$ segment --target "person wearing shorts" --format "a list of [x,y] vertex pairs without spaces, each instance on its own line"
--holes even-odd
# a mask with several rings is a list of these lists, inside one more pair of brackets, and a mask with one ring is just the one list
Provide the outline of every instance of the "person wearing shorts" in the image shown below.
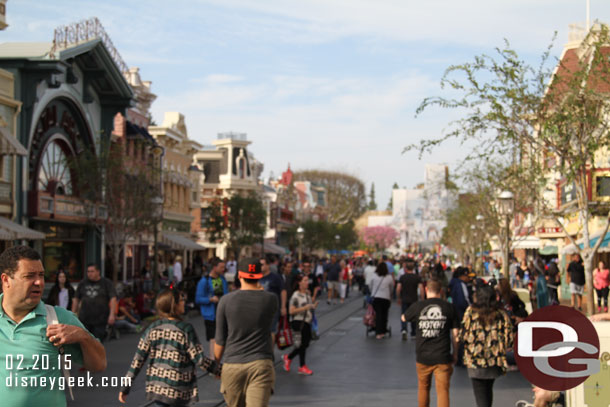
[[211,260],[211,269],[209,275],[201,278],[197,286],[195,298],[195,303],[200,306],[200,312],[203,317],[206,331],[206,338],[210,344],[210,354],[213,354],[216,329],[216,317],[217,305],[221,298],[228,293],[228,285],[226,280],[223,275],[225,268],[225,263],[217,257]]
[[326,265],[325,275],[327,286],[328,292],[327,303],[330,304],[334,301],[334,297],[339,293],[340,286],[339,283],[339,279],[341,271],[341,267],[337,260],[337,257],[333,255],[330,263]]
[[218,303],[215,355],[218,364],[223,359],[220,390],[228,407],[268,406],[275,382],[275,370],[273,362],[273,344],[271,340],[271,325],[279,307],[277,296],[262,289],[260,282],[263,276],[261,263],[255,259],[245,259],[238,265],[238,276],[242,288],[225,296]]
[[571,306],[573,307],[577,305],[578,310],[582,310],[582,296],[584,292],[585,280],[585,276],[584,269],[580,255],[574,253],[573,260],[568,267],[568,278],[571,294]]

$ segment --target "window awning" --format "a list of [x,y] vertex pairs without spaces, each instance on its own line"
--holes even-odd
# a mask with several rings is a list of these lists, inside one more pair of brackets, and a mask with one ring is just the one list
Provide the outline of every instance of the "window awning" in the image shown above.
[[539,252],[540,255],[557,255],[558,253],[558,247],[555,245],[547,245],[540,249]]
[[[289,252],[290,251],[283,247],[273,243],[268,242],[264,242],[264,253],[268,253],[282,255],[289,253]],[[254,251],[255,250],[260,250],[261,248],[261,244],[256,242],[253,246]]]
[[0,155],[14,155],[27,156],[27,151],[23,145],[4,128],[0,128]]
[[198,250],[204,250],[204,247],[185,237],[181,235],[165,232],[162,235],[162,242],[168,245],[173,249],[178,250],[187,250],[191,251]]
[[0,217],[0,240],[19,240],[23,239],[28,240],[45,240],[45,234],[29,228],[23,226],[14,222],[7,218]]
[[568,244],[562,248],[561,253],[565,255],[574,254],[578,253],[579,252],[577,247],[573,244]]
[[[604,237],[604,239],[601,244],[599,248],[598,252],[610,252],[610,230]],[[600,237],[601,233],[600,231],[599,233],[595,233],[591,239],[590,240],[590,247],[592,248],[598,241]],[[578,244],[579,242],[579,246],[582,250],[584,248],[584,244],[582,240],[582,239],[577,242]]]
[[512,242],[512,249],[540,249],[540,238],[533,236],[528,236],[523,238],[515,238]]

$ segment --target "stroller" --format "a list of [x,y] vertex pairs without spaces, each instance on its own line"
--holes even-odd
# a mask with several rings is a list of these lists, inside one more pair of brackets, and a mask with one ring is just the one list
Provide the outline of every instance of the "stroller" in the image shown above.
[[[376,314],[371,302],[369,302],[364,316],[363,317],[363,322],[365,326],[365,336],[368,337],[371,332],[375,333],[376,323]],[[389,337],[393,336],[392,335],[392,330],[388,320],[388,325],[386,330]]]

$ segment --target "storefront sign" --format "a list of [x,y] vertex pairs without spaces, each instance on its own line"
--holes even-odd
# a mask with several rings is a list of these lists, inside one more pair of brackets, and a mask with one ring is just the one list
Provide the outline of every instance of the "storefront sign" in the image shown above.
[[561,227],[539,227],[537,231],[538,231],[538,234],[559,234],[563,232]]

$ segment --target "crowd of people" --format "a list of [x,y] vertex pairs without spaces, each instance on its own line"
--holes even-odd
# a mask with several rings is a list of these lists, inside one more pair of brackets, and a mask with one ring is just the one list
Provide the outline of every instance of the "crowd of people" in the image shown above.
[[[298,374],[310,376],[314,373],[307,364],[307,349],[318,336],[316,308],[325,299],[329,307],[338,306],[356,291],[361,292],[375,312],[374,329],[376,340],[388,339],[389,310],[395,300],[400,309],[401,340],[415,339],[419,406],[429,406],[432,375],[435,379],[438,406],[448,406],[450,382],[454,367],[466,369],[478,407],[492,406],[494,380],[516,367],[512,346],[518,325],[528,314],[525,304],[515,290],[528,286],[534,308],[558,303],[557,289],[561,281],[556,262],[514,263],[508,280],[499,273],[499,265],[493,261],[482,264],[479,272],[439,257],[404,256],[400,258],[352,258],[333,255],[329,259],[307,256],[300,262],[287,255],[284,260],[272,255],[238,262],[213,258],[201,265],[195,275],[190,265],[183,271],[179,256],[165,275],[167,283],[157,292],[148,283],[148,261],[137,279],[119,292],[110,280],[102,276],[97,264],[88,264],[86,278],[74,289],[68,281],[66,273],[60,270],[45,302],[58,311],[60,325],[47,326],[47,340],[57,348],[73,353],[84,369],[95,371],[106,367],[102,343],[118,331],[142,334],[126,377],[134,379],[149,360],[146,370],[146,397],[158,406],[185,405],[198,399],[196,368],[200,368],[221,380],[221,392],[228,406],[267,406],[275,385],[274,348],[279,347],[282,330],[288,323],[292,333],[292,347],[283,351],[282,368],[290,373],[292,362],[298,357]],[[44,272],[39,254],[29,247],[17,246],[1,254],[2,282],[0,329],[7,330],[24,318],[28,312],[38,312],[44,287]],[[598,311],[606,311],[610,271],[600,261],[594,273],[594,287],[597,291]],[[577,294],[582,291],[580,275],[582,263],[576,255],[567,268],[573,307],[582,307]],[[185,316],[189,299],[202,320],[210,351],[205,351],[194,327]],[[558,400],[559,395],[538,390],[539,398]],[[130,391],[130,385],[120,389],[119,400],[124,403]],[[592,320],[610,319],[610,314],[599,313]],[[38,396],[19,394],[24,399]]]

